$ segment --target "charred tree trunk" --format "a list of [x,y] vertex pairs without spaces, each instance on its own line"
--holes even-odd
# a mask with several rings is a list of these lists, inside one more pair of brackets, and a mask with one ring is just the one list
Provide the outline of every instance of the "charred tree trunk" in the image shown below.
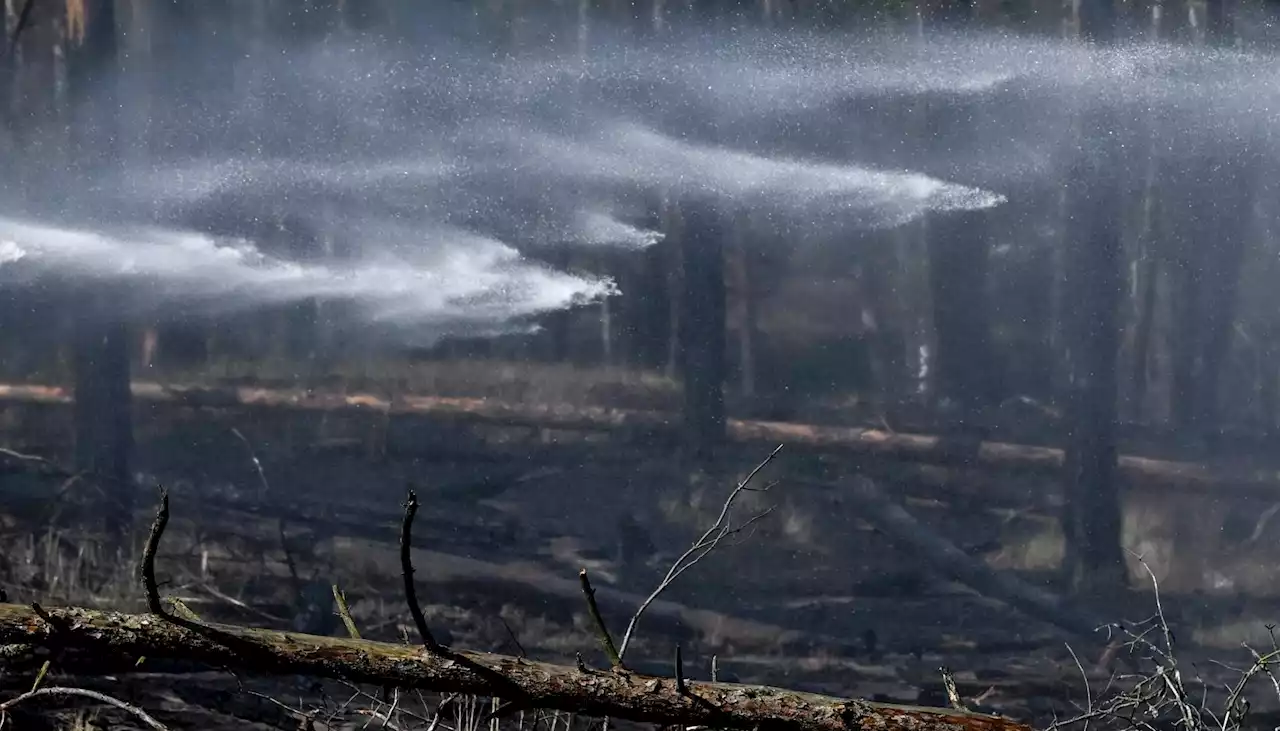
[[[1132,421],[1142,421],[1145,417],[1150,378],[1152,341],[1156,316],[1158,288],[1157,283],[1160,276],[1160,243],[1164,238],[1164,230],[1159,224],[1164,220],[1160,202],[1161,169],[1159,151],[1158,127],[1154,120],[1148,120],[1145,172],[1142,200],[1142,219],[1133,269],[1135,300],[1134,304],[1129,386],[1126,415]],[[1142,10],[1150,14],[1146,21],[1148,41],[1158,42],[1160,38],[1160,5],[1154,4]],[[1136,24],[1140,27],[1144,18],[1137,17]]]
[[937,357],[936,394],[939,399],[947,399],[957,404],[964,419],[968,420],[999,399],[998,381],[991,376],[993,362],[990,344],[990,321],[986,283],[988,270],[989,252],[985,211],[971,211],[935,219],[929,227],[928,243],[933,314],[937,340]]
[[[100,306],[101,292],[84,295],[79,304],[82,309],[75,321],[74,336],[76,469],[99,478],[107,486],[106,529],[118,538],[126,533],[132,513],[131,471],[132,431],[130,378],[129,333],[127,324],[111,319]],[[115,0],[86,0],[81,34],[68,31],[68,77],[72,103],[73,147],[77,169],[92,176],[109,176],[118,161],[118,106],[116,90],[118,61]]]
[[[1196,247],[1203,269],[1203,302],[1204,306],[1203,341],[1199,360],[1200,370],[1196,384],[1194,417],[1200,430],[1212,430],[1218,426],[1222,367],[1225,362],[1237,313],[1241,268],[1252,223],[1257,174],[1255,151],[1246,147],[1237,152],[1235,159],[1223,161],[1220,157],[1206,161],[1205,174],[1198,178],[1206,193],[1202,200],[1211,204],[1203,207],[1202,236]],[[1235,43],[1235,0],[1206,0],[1206,40],[1213,46],[1228,47]]]
[[19,84],[18,71],[21,61],[21,54],[17,34],[20,11],[18,0],[4,0],[4,21],[3,26],[4,38],[0,46],[0,146],[0,151],[4,152],[9,159],[16,159],[14,149],[10,149],[16,132],[18,116],[17,101],[17,92]]
[[[1200,434],[1211,433],[1218,425],[1221,372],[1230,345],[1232,329],[1236,319],[1241,268],[1251,227],[1257,179],[1256,152],[1245,147],[1226,159],[1214,150],[1195,149],[1204,143],[1198,136],[1183,140],[1183,148],[1189,159],[1183,167],[1175,210],[1185,217],[1180,226],[1180,296],[1173,398],[1174,421],[1180,427],[1193,429]],[[1205,7],[1205,40],[1213,46],[1230,46],[1235,42],[1233,0],[1208,0]]]
[[[957,409],[962,423],[972,423],[987,405],[999,400],[998,380],[990,376],[993,363],[990,335],[990,312],[987,287],[990,248],[986,211],[976,210],[930,217],[926,230],[929,265],[929,278],[936,338],[936,368],[934,396],[940,401],[950,401]],[[974,115],[962,107],[963,99],[949,95],[929,101],[926,126],[932,140],[942,141],[945,136],[936,133],[943,128],[975,124]],[[925,29],[967,27],[973,24],[977,6],[972,0],[944,0],[926,12]]]
[[1206,40],[1211,44],[1217,46],[1229,46],[1235,42],[1235,24],[1236,4],[1235,0],[1205,0],[1205,28]]
[[748,400],[756,395],[756,349],[758,322],[752,260],[751,242],[747,239],[751,221],[748,214],[737,218],[733,221],[732,274],[736,327],[737,363],[739,394]]
[[[672,325],[669,265],[672,255],[670,251],[676,241],[665,239],[640,254],[639,271],[636,293],[631,299],[634,312],[632,352],[636,362],[644,368],[661,369],[668,361]],[[622,296],[627,298],[628,294],[625,289]],[[664,224],[659,222],[659,231]]]
[[[1236,318],[1241,264],[1243,260],[1253,205],[1253,167],[1244,153],[1234,164],[1217,165],[1213,176],[1207,179],[1215,203],[1207,207],[1206,237],[1200,243],[1204,268],[1202,297],[1204,308],[1203,337],[1194,399],[1195,405],[1194,421],[1199,430],[1212,431],[1218,426],[1222,369],[1227,357]],[[1216,240],[1210,237],[1211,231],[1216,233]]]
[[726,436],[725,408],[723,389],[726,367],[726,309],[724,243],[727,232],[723,216],[710,201],[686,200],[681,203],[684,222],[681,244],[683,270],[680,306],[679,337],[680,365],[684,384],[686,444],[696,459],[705,458]]
[[[1116,449],[1117,363],[1119,340],[1119,312],[1123,286],[1121,274],[1122,252],[1121,232],[1123,187],[1119,179],[1127,170],[1114,167],[1123,156],[1117,137],[1119,119],[1109,107],[1091,103],[1082,110],[1081,141],[1067,185],[1066,208],[1067,238],[1065,286],[1075,306],[1064,310],[1068,380],[1066,396],[1068,436],[1064,467],[1064,532],[1067,543],[1066,562],[1075,591],[1082,594],[1122,587],[1127,581],[1121,546],[1121,518]],[[1079,6],[1079,30],[1087,41],[1106,42],[1113,36],[1115,7],[1112,0],[1082,0]]]

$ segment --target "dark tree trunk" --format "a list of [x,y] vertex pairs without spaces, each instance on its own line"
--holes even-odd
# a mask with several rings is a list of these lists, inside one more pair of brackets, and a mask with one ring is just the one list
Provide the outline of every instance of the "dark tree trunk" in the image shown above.
[[1138,305],[1138,317],[1135,327],[1133,356],[1131,374],[1131,387],[1129,417],[1135,421],[1142,421],[1144,416],[1149,382],[1151,347],[1154,326],[1157,297],[1157,280],[1159,276],[1156,255],[1149,241],[1144,243],[1144,249],[1139,264],[1139,280],[1141,288],[1141,298]]
[[1212,431],[1218,425],[1219,389],[1222,369],[1230,344],[1232,330],[1236,319],[1240,272],[1252,220],[1256,171],[1247,152],[1225,162],[1220,156],[1203,156],[1182,168],[1181,180],[1175,181],[1182,192],[1175,207],[1184,217],[1179,226],[1178,292],[1174,374],[1172,393],[1175,425],[1203,433]]
[[[130,337],[126,324],[113,320],[100,308],[102,293],[90,293],[80,299],[74,334],[76,467],[79,471],[99,477],[109,497],[104,515],[108,532],[120,538],[127,532],[132,512],[131,472],[132,430],[129,349]],[[118,163],[116,71],[118,64],[114,0],[87,0],[83,39],[69,38],[68,77],[72,103],[73,149],[77,168],[91,175],[107,176]]]
[[[1243,260],[1253,208],[1253,166],[1243,158],[1238,163],[1218,166],[1210,182],[1209,194],[1215,202],[1205,213],[1211,218],[1205,227],[1206,237],[1200,242],[1204,267],[1202,299],[1204,306],[1203,340],[1195,398],[1196,406],[1195,419],[1199,429],[1213,431],[1219,424],[1220,390],[1222,367],[1226,359],[1236,318],[1241,265]],[[1216,231],[1216,240],[1209,234]]]
[[[1262,431],[1269,435],[1276,430],[1277,414],[1280,409],[1280,386],[1276,365],[1278,352],[1274,346],[1264,346],[1257,358],[1258,382],[1257,390],[1258,394],[1258,423]],[[1274,343],[1275,337],[1268,337],[1267,342]]]
[[672,320],[670,309],[671,297],[669,293],[670,280],[668,264],[671,258],[670,248],[674,242],[664,241],[651,247],[641,254],[639,264],[640,272],[635,293],[622,292],[624,297],[630,297],[635,314],[633,352],[637,363],[643,367],[657,369],[664,366],[668,357]]
[[[1047,403],[1052,401],[1054,394],[1053,292],[1056,275],[1054,249],[1048,242],[1040,242],[1022,279],[1026,282],[1023,289],[1025,293],[1023,319],[1028,332],[1037,333],[1027,352],[1020,356],[1022,374],[1017,385],[1020,392]],[[1047,197],[1034,199],[1041,205],[1052,207],[1056,197]]]
[[[1204,159],[1203,174],[1196,177],[1205,194],[1200,200],[1201,218],[1196,245],[1202,271],[1203,337],[1198,363],[1200,369],[1196,383],[1194,420],[1201,430],[1213,430],[1218,426],[1221,372],[1226,358],[1236,317],[1241,269],[1252,221],[1257,175],[1256,161],[1260,155],[1246,147],[1237,153],[1235,159],[1224,160],[1219,156]],[[1214,46],[1231,46],[1235,39],[1234,18],[1235,0],[1206,0],[1206,40]]]
[[[993,363],[990,330],[990,312],[987,282],[990,248],[987,211],[975,210],[931,216],[926,225],[930,288],[936,338],[936,373],[934,385],[935,399],[953,402],[962,423],[973,424],[987,406],[999,399],[999,378],[992,375]],[[945,95],[927,102],[926,127],[931,139],[941,146],[948,136],[939,133],[960,126],[972,128],[978,124],[973,110],[964,108],[964,99]],[[940,0],[927,9],[926,27],[940,29],[972,26],[978,6],[973,0]],[[947,151],[940,147],[937,152],[944,157]]]
[[[1123,588],[1127,579],[1121,544],[1121,517],[1116,452],[1117,364],[1119,340],[1119,311],[1123,287],[1121,225],[1124,187],[1119,182],[1127,170],[1121,163],[1123,149],[1117,141],[1119,118],[1105,105],[1089,104],[1082,110],[1081,143],[1068,181],[1066,205],[1067,238],[1065,288],[1074,306],[1064,309],[1064,332],[1068,349],[1066,401],[1068,428],[1063,491],[1067,565],[1075,592],[1084,594]],[[1110,41],[1113,32],[1115,9],[1112,0],[1083,0],[1079,6],[1080,30],[1086,41]]]
[[999,399],[999,379],[992,373],[993,362],[990,344],[990,325],[987,286],[989,255],[986,212],[970,211],[930,220],[928,237],[930,284],[937,341],[936,397],[956,402],[965,418],[971,418]]
[[684,200],[682,204],[684,223],[681,241],[683,272],[680,303],[679,338],[680,363],[685,395],[686,444],[696,458],[705,458],[714,447],[725,440],[725,410],[723,390],[726,373],[726,321],[724,247],[727,228],[723,215],[708,201]]
[[1229,45],[1235,41],[1235,0],[1206,0],[1205,7],[1205,24],[1206,40],[1213,45]]
[[750,399],[756,395],[756,351],[758,323],[758,312],[755,287],[755,269],[752,265],[753,256],[752,241],[747,237],[751,222],[749,217],[741,216],[733,222],[734,227],[732,257],[732,274],[734,285],[737,326],[736,341],[739,396]]
[[[1201,296],[1202,258],[1196,249],[1199,237],[1192,228],[1201,212],[1193,203],[1199,198],[1194,193],[1180,199],[1176,208],[1183,217],[1175,243],[1178,252],[1173,268],[1176,284],[1173,304],[1176,326],[1171,336],[1173,357],[1170,401],[1172,422],[1180,429],[1189,429],[1196,420],[1197,406],[1197,377],[1202,339],[1202,307]],[[1194,167],[1184,168],[1175,184],[1182,188],[1193,187]],[[1194,206],[1188,210],[1188,203]]]

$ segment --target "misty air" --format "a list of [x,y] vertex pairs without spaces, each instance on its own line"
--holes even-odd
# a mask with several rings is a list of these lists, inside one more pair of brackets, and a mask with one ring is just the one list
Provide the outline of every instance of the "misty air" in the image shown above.
[[1231,731],[1280,728],[1280,298],[1280,8],[1271,0],[545,0],[4,0],[0,93],[0,729],[203,728],[530,730],[667,729],[977,731]]

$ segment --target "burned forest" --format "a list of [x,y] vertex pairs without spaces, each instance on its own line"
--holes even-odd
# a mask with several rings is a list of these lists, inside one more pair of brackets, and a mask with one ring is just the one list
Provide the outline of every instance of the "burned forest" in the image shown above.
[[0,69],[0,728],[524,729],[665,728],[761,731],[1117,729],[1227,731],[1280,724],[1280,331],[1280,6],[1262,0],[5,0]]

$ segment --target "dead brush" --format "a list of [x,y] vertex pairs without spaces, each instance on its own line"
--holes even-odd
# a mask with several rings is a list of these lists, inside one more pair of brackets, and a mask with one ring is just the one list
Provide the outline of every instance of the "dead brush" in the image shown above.
[[1103,689],[1096,693],[1090,688],[1089,677],[1073,650],[1071,654],[1085,683],[1086,702],[1077,715],[1053,721],[1048,731],[1122,728],[1144,731],[1233,731],[1258,725],[1260,721],[1249,724],[1250,702],[1247,696],[1256,681],[1265,675],[1280,701],[1280,680],[1275,673],[1280,667],[1280,640],[1276,636],[1273,625],[1268,625],[1272,646],[1263,652],[1245,643],[1240,644],[1252,660],[1248,667],[1236,667],[1216,660],[1211,663],[1231,673],[1233,680],[1226,683],[1210,683],[1194,666],[1187,667],[1179,660],[1175,635],[1166,618],[1155,574],[1141,557],[1136,557],[1152,581],[1155,597],[1155,615],[1139,622],[1113,624],[1103,628],[1111,634],[1112,649],[1125,653],[1137,672],[1112,673]]
[[456,695],[440,696],[416,693],[406,707],[401,693],[393,693],[390,702],[368,696],[369,706],[356,711],[356,716],[365,716],[378,721],[386,720],[386,729],[428,729],[432,731],[498,731],[504,729],[519,731],[584,731],[591,726],[592,720],[557,711],[525,711],[517,713],[506,719],[501,717],[501,704],[498,700]]
[[44,531],[13,537],[6,549],[10,576],[2,577],[8,591],[15,599],[53,604],[64,604],[125,609],[138,606],[133,568],[137,562],[136,553],[108,547],[107,543],[54,526],[48,526]]

